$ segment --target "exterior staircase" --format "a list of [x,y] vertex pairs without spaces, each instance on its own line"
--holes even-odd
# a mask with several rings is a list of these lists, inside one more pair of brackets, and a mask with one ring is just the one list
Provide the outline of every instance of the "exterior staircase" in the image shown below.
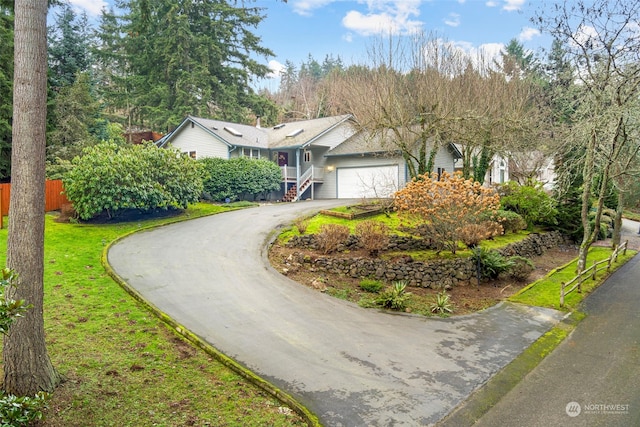
[[[297,185],[294,184],[287,192],[284,196],[283,199],[284,202],[294,202],[298,200],[298,196]],[[307,177],[303,176],[304,181],[301,182],[299,195],[302,195],[312,184],[312,176],[310,173]]]

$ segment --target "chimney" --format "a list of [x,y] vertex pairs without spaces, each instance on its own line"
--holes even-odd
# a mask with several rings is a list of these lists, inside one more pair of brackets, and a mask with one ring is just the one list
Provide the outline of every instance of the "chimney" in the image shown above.
[[261,118],[258,114],[258,116],[256,116],[256,128],[261,128]]

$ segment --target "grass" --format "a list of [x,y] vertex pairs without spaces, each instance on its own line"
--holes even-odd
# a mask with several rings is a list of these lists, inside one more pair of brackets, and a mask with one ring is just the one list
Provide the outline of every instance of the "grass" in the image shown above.
[[[598,273],[596,280],[587,279],[583,284],[582,289],[582,294],[575,291],[565,297],[565,303],[564,307],[560,307],[560,289],[563,282],[568,282],[576,276],[577,264],[577,259],[570,263],[553,270],[545,277],[533,283],[508,299],[511,301],[536,306],[553,308],[560,310],[569,311],[574,310],[583,299],[606,279],[608,275],[605,271]],[[612,248],[596,247],[592,247],[588,253],[587,262],[587,266],[592,265],[594,261],[601,261],[609,257],[612,252]],[[625,255],[619,255],[616,263],[612,263],[611,272],[614,271],[633,257],[637,252],[628,249]]]
[[[55,223],[55,215],[46,215],[45,260],[45,328],[49,355],[55,367],[66,381],[53,393],[43,426],[175,426],[184,425],[249,426],[282,426],[305,425],[303,419],[281,402],[254,385],[207,353],[186,342],[136,301],[108,276],[101,263],[101,256],[106,245],[118,237],[143,228],[183,219],[213,214],[235,208],[204,204],[196,204],[179,217],[106,225]],[[7,230],[0,231],[0,262],[5,263]]]

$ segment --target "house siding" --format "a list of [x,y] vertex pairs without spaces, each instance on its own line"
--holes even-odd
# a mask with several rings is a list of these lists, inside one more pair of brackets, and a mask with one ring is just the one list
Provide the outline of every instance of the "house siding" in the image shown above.
[[171,139],[171,145],[184,153],[195,151],[198,159],[207,157],[211,157],[229,159],[229,149],[227,145],[210,134],[198,126],[191,127],[188,123],[187,126]]

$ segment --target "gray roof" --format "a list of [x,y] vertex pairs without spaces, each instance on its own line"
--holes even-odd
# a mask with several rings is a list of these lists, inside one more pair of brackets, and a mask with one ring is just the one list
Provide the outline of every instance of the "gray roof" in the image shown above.
[[274,127],[264,128],[197,117],[189,116],[171,133],[158,142],[158,146],[163,146],[172,139],[172,135],[176,135],[189,123],[193,123],[223,142],[230,146],[237,146],[266,149],[281,148],[298,148],[314,144],[321,136],[350,119],[352,115],[342,115],[280,124]]

